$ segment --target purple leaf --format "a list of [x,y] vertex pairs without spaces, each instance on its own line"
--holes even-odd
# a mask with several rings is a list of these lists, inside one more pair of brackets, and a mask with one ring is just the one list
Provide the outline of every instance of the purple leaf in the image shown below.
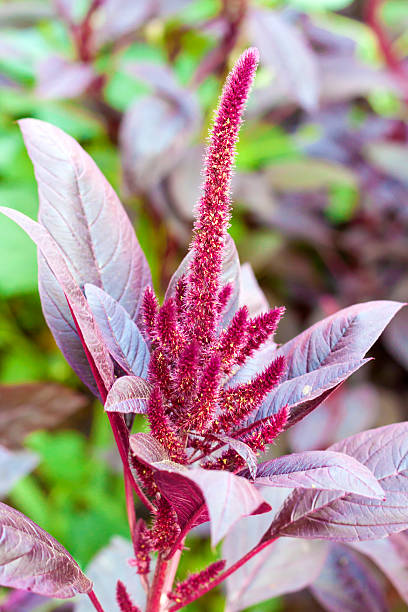
[[404,368],[408,370],[408,308],[405,308],[395,317],[388,327],[384,334],[383,340],[388,350],[391,354]]
[[[134,604],[140,607],[140,609],[145,609],[146,601],[146,594],[138,575],[135,575],[135,569],[129,565],[128,560],[134,557],[134,550],[131,542],[119,536],[114,536],[106,547],[99,551],[91,561],[87,568],[87,573],[94,583],[94,589],[97,594],[104,611],[106,612],[119,610],[118,609],[115,593],[117,580],[121,580],[125,585],[128,592]],[[79,599],[75,606],[75,612],[95,612],[95,609],[88,599],[84,597]]]
[[277,73],[278,77],[294,95],[299,103],[308,111],[316,110],[318,103],[319,93],[318,70],[315,56],[300,30],[285,20],[283,16],[270,10],[252,10],[250,16],[250,28],[254,44],[259,48],[262,61]]
[[[346,385],[341,387],[304,419],[293,426],[288,432],[291,448],[296,452],[326,448],[331,444],[342,439],[371,427],[376,423],[379,413],[379,397],[378,392],[374,386],[369,384],[361,384],[350,388]],[[359,409],[364,405],[364,410]]]
[[309,489],[319,489],[341,491],[369,497],[384,498],[384,492],[371,471],[364,465],[352,457],[340,452],[330,451],[306,451],[302,453],[296,453],[276,458],[258,465],[255,483],[266,486],[299,487]]
[[[48,270],[53,289],[57,288],[62,295],[62,299],[69,304],[76,317],[77,323],[87,347],[102,380],[108,390],[113,383],[113,364],[88,304],[83,294],[74,279],[58,246],[45,228],[16,210],[0,207],[0,212],[4,214],[19,224],[36,244],[44,258],[44,265],[43,270]],[[65,328],[59,336],[65,350],[65,357],[68,353],[72,361],[71,365],[78,374],[83,374],[80,361],[76,358],[78,354],[85,356],[81,343],[77,340],[76,330],[74,335],[71,321],[69,328]],[[84,381],[88,383],[92,389],[95,385],[93,375],[89,367],[89,374],[90,378],[83,376]],[[74,337],[75,342],[71,342]]]
[[148,434],[134,434],[130,439],[130,448],[135,456],[155,471],[155,480],[162,493],[173,507],[184,525],[193,519],[193,515],[197,513],[205,501],[211,522],[211,536],[213,545],[217,544],[226,534],[235,522],[244,516],[268,511],[271,507],[264,500],[255,487],[247,480],[226,471],[205,470],[201,468],[195,468],[189,469],[182,465],[169,460],[166,452],[157,440]]
[[[129,220],[118,198],[93,161],[75,141],[61,130],[47,123],[32,119],[20,120],[20,125],[28,152],[33,163],[39,190],[40,207],[39,220],[55,240],[64,254],[69,269],[80,289],[87,282],[102,288],[121,304],[128,312],[133,320],[137,320],[144,289],[151,281],[148,265]],[[42,256],[39,256],[39,288],[45,317],[58,345],[73,368],[84,381],[94,389],[93,379],[62,290],[49,269]]]
[[38,457],[33,453],[26,451],[13,452],[2,446],[0,446],[0,497],[5,497],[19,480],[32,471],[36,466],[38,462]]
[[206,502],[211,523],[211,539],[213,547],[222,539],[236,522],[243,517],[256,513],[267,512],[270,508],[255,487],[247,480],[226,471],[206,470],[197,467],[182,474],[199,487]]
[[135,101],[126,112],[122,121],[119,134],[122,157],[123,170],[127,190],[131,193],[143,192],[157,184],[176,164],[185,150],[198,125],[199,112],[196,99],[192,93],[175,85],[171,89],[167,79],[162,88],[167,91],[158,95],[149,95]]
[[[269,598],[301,589],[311,583],[320,572],[326,557],[328,544],[321,541],[304,541],[292,538],[281,538],[268,546],[229,577],[226,582],[227,590],[227,603],[226,612],[236,612]],[[270,519],[270,513],[248,517],[243,519],[233,527],[224,540],[222,554],[229,566],[241,558],[258,543],[267,526]],[[289,490],[268,488],[260,490],[273,508],[278,509]]]
[[396,534],[380,540],[374,540],[363,542],[357,542],[350,544],[353,548],[369,557],[385,574],[393,584],[408,605],[408,534],[405,532]]
[[321,605],[330,612],[385,612],[389,610],[385,599],[383,590],[374,573],[357,555],[344,546],[332,543],[328,557],[321,573],[310,589]]
[[[241,273],[238,253],[233,239],[228,234],[224,248],[223,261],[223,266],[221,276],[221,285],[224,286],[230,283],[233,283],[233,291],[223,315],[222,320],[222,326],[224,327],[228,325],[238,307],[241,281]],[[170,280],[165,296],[165,300],[174,295],[176,284],[181,277],[188,272],[189,267],[193,252],[189,251],[180,264]]]
[[104,407],[106,411],[110,412],[131,413],[145,413],[147,408],[147,401],[150,395],[151,385],[141,378],[134,376],[125,376],[117,379],[108,393]]
[[246,444],[240,440],[231,437],[226,435],[216,435],[215,437],[226,444],[238,454],[246,462],[250,476],[252,479],[256,477],[257,465],[257,457],[253,450]]
[[38,594],[62,599],[72,597],[78,593],[88,593],[92,588],[92,583],[82,572],[77,564],[61,544],[32,521],[16,510],[0,502],[0,585],[28,590]]
[[65,59],[57,56],[50,56],[39,64],[37,70],[37,84],[36,93],[40,98],[49,99],[53,99],[74,98],[81,95],[90,87],[97,77],[93,67],[89,64],[77,62],[69,62]]
[[296,423],[323,401],[336,387],[366,362],[363,358],[396,313],[402,308],[403,304],[391,301],[373,301],[348,307],[320,321],[278,349],[275,356],[284,355],[288,366],[278,387],[270,393],[259,410],[250,417],[249,422],[251,423],[276,413],[283,406],[288,404],[290,410],[289,425]]
[[138,327],[130,317],[126,310],[108,294],[94,285],[86,284],[85,290],[86,297],[109,352],[119,365],[129,374],[144,378],[146,378],[150,356],[149,350]]
[[101,20],[101,24],[94,32],[94,43],[97,48],[106,43],[114,41],[124,36],[137,30],[152,13],[152,4],[147,0],[139,0],[136,2],[133,0],[105,0],[100,11],[98,16]]
[[247,305],[250,316],[254,317],[258,315],[269,311],[269,304],[263,292],[258,283],[251,266],[248,262],[241,265],[241,292],[239,298],[239,306]]
[[347,542],[376,539],[408,529],[408,489],[407,485],[408,463],[408,423],[398,423],[357,434],[332,446],[330,450],[350,455],[366,466],[375,476],[384,490],[385,500],[363,497],[358,495],[332,491],[306,491],[297,488],[286,500],[278,514],[274,519],[266,536],[284,535],[308,538],[319,538]]

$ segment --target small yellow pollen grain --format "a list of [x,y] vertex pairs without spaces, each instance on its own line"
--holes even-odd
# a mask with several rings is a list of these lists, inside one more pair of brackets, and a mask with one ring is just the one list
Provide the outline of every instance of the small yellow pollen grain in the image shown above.
[[312,390],[312,386],[308,385],[305,385],[302,391],[302,395],[305,396],[309,395],[310,394]]

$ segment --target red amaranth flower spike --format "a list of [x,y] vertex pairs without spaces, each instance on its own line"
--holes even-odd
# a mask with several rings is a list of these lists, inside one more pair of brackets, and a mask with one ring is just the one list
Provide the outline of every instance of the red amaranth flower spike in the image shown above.
[[177,358],[185,343],[185,341],[179,329],[177,321],[177,311],[175,301],[171,298],[170,298],[164,302],[160,309],[156,319],[156,328],[157,336],[161,349],[168,354],[171,359]]
[[223,559],[215,562],[200,572],[191,575],[184,581],[176,585],[171,593],[167,594],[169,599],[178,603],[182,603],[201,588],[209,584],[218,574],[224,570],[226,563]]
[[228,284],[222,287],[219,293],[218,300],[218,308],[217,310],[218,314],[222,314],[222,313],[225,309],[231,296],[233,292],[233,285],[232,283],[228,283]]
[[289,411],[287,406],[284,406],[277,414],[273,415],[253,428],[245,434],[238,437],[244,442],[254,451],[264,451],[266,445],[272,443],[278,435],[283,432],[288,421]]
[[193,255],[190,267],[186,300],[186,330],[201,343],[208,345],[213,341],[219,315],[217,311],[218,299],[220,289],[219,280],[222,264],[222,254],[230,218],[230,200],[229,196],[231,177],[231,171],[235,154],[235,148],[242,115],[259,59],[258,51],[252,47],[242,54],[228,77],[221,96],[212,131],[206,161],[203,194],[197,208],[197,218],[194,225],[194,235],[191,247]]
[[192,397],[197,387],[197,383],[199,363],[199,354],[200,348],[197,342],[194,340],[186,345],[180,356],[174,382],[174,389],[173,404],[175,408],[176,417],[183,417],[183,414],[189,409]]
[[183,463],[187,460],[184,451],[184,447],[174,427],[170,421],[165,411],[162,394],[158,385],[154,385],[148,403],[147,414],[149,421],[152,435],[158,440],[167,451],[171,459]]
[[247,332],[249,323],[248,318],[248,310],[246,306],[243,306],[237,311],[228,327],[220,337],[219,346],[219,351],[221,359],[221,365],[222,369],[225,374],[229,373],[232,365],[236,362],[237,355],[240,354],[241,350],[247,343]]
[[142,304],[142,316],[143,326],[146,333],[151,341],[154,342],[155,338],[155,329],[157,316],[159,308],[158,301],[151,287],[147,286],[145,291]]
[[155,517],[152,529],[152,534],[155,550],[163,551],[169,549],[173,545],[180,533],[180,527],[177,518],[177,514],[167,501],[166,499],[162,497],[159,502],[157,515]]
[[147,575],[150,571],[150,553],[154,550],[154,545],[151,531],[147,527],[142,518],[137,521],[134,539],[135,558],[129,563],[137,568],[137,573],[141,575]]
[[241,365],[258,349],[268,340],[272,338],[285,311],[285,307],[282,307],[273,309],[266,313],[261,314],[250,320],[248,327],[248,340],[246,344],[242,349],[238,358],[237,363]]
[[141,612],[140,608],[134,605],[131,600],[126,588],[122,581],[118,580],[116,590],[116,599],[121,612]]
[[190,412],[186,416],[186,425],[198,432],[202,432],[206,431],[213,421],[217,407],[219,392],[219,386],[221,375],[221,363],[219,354],[213,354],[204,370],[200,381],[196,398]]
[[220,403],[222,409],[222,413],[218,419],[221,427],[226,433],[238,425],[254,411],[261,404],[265,397],[276,385],[279,381],[283,373],[285,366],[285,359],[279,356],[260,374],[248,383],[236,387],[223,390],[221,394]]

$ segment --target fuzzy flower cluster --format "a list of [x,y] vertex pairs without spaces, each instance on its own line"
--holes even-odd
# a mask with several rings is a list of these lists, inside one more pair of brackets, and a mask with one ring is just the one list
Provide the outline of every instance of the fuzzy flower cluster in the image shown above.
[[[246,463],[231,445],[223,454],[212,454],[224,445],[219,440],[227,438],[243,442],[254,452],[260,451],[282,431],[286,423],[287,413],[285,409],[273,417],[248,425],[248,418],[262,403],[266,396],[279,382],[285,367],[284,359],[279,357],[247,383],[234,386],[230,382],[234,374],[261,346],[272,338],[284,309],[278,308],[252,318],[245,305],[236,311],[227,327],[223,328],[221,321],[232,297],[233,285],[221,285],[223,254],[230,217],[230,184],[236,144],[243,111],[258,62],[258,51],[250,48],[240,58],[228,78],[221,96],[210,138],[210,143],[206,159],[203,194],[198,204],[190,253],[191,259],[185,274],[178,279],[172,296],[167,298],[161,306],[150,287],[146,290],[143,303],[143,325],[152,347],[149,376],[152,387],[147,410],[151,433],[166,450],[171,460],[184,465],[194,464],[207,469],[240,471]],[[151,469],[133,457],[133,467],[143,488],[157,512],[150,530],[142,521],[138,523],[136,563],[140,575],[149,572],[149,555],[152,550],[163,551],[176,541],[180,530],[174,510],[158,492]],[[171,598],[179,602],[202,576],[192,576],[188,584],[180,585]],[[205,579],[212,580],[211,571]],[[121,610],[128,610],[123,603]]]

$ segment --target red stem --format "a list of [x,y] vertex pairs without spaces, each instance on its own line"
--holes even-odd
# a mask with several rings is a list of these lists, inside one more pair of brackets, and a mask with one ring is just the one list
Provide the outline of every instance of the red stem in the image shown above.
[[88,593],[87,594],[94,607],[97,611],[98,612],[105,612],[98,599],[95,594],[93,590],[92,590]]
[[225,580],[227,578],[253,557],[277,539],[276,537],[267,541],[261,542],[248,552],[245,556],[240,559],[229,568],[219,575],[214,580],[181,603],[176,604],[169,609],[168,612],[175,612],[180,609],[183,608],[192,602],[201,597]]
[[149,593],[146,612],[160,612],[162,608],[162,597],[164,593],[164,586],[166,582],[167,569],[170,562],[166,561],[159,555],[157,559],[155,572],[152,584]]
[[383,28],[381,21],[380,12],[383,2],[383,0],[367,0],[365,8],[365,19],[367,24],[373,31],[377,39],[378,44],[387,65],[391,72],[393,72],[399,81],[404,91],[406,98],[406,102],[408,99],[408,75],[400,60],[394,51],[392,42]]

